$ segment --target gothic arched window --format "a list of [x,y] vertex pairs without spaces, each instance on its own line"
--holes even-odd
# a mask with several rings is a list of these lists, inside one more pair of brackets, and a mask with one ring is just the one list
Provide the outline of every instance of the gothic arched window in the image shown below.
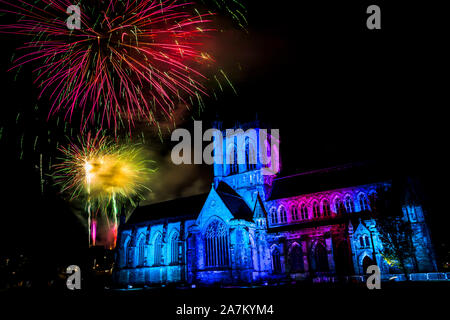
[[291,269],[291,272],[303,272],[304,270],[304,266],[302,249],[299,244],[295,243],[294,243],[291,248],[289,252],[289,261]]
[[276,247],[272,252],[272,262],[273,272],[276,273],[281,273],[281,258],[279,250]]
[[280,222],[282,223],[286,223],[287,221],[287,217],[286,210],[284,206],[280,206],[279,213],[280,211]]
[[335,210],[336,214],[340,214],[339,215],[344,213],[345,212],[345,208],[342,202],[341,202],[340,198],[336,198],[335,201]]
[[173,234],[170,240],[170,263],[173,264],[178,264],[179,262],[179,248],[178,233],[173,233]]
[[354,207],[353,200],[349,194],[345,199],[345,209],[347,213],[355,212],[354,211]]
[[301,207],[301,212],[302,220],[304,220],[308,219],[308,212],[306,204],[302,204]]
[[325,217],[330,216],[331,211],[330,206],[330,205],[329,201],[325,199],[322,203],[322,208],[323,214]]
[[370,241],[369,236],[365,236],[365,241],[366,247],[370,247]]
[[327,251],[324,245],[320,243],[316,245],[315,252],[315,270],[319,272],[325,272],[329,271],[329,267],[328,260]]
[[275,208],[273,208],[272,207],[270,216],[271,218],[271,224],[277,224],[278,222],[278,217],[277,212]]
[[369,205],[371,210],[375,210],[376,212],[376,206],[377,196],[376,192],[372,192],[369,196]]
[[369,204],[365,195],[366,194],[360,194],[359,196],[359,200],[360,210],[363,211],[368,211],[369,209]]
[[161,265],[162,259],[162,238],[161,234],[158,234],[155,239],[154,242],[154,265],[157,266]]
[[141,239],[138,246],[138,264],[139,266],[143,266],[145,262],[145,237],[141,237]]
[[206,230],[205,237],[205,265],[208,267],[221,267],[229,265],[228,240],[228,231],[224,223],[217,220],[215,220],[209,224]]
[[314,202],[313,205],[313,214],[314,218],[318,218],[320,217],[320,213],[319,204],[316,202]]
[[295,205],[291,207],[291,215],[292,221],[297,221],[298,219],[298,210],[297,205],[296,207]]
[[131,250],[130,250],[129,246],[131,239],[128,237],[125,241],[124,243],[123,250],[124,255],[123,256],[122,265],[125,267],[131,264],[132,254]]
[[247,172],[248,171],[256,169],[256,164],[255,151],[252,145],[250,144],[249,137],[246,137],[245,140],[245,160]]
[[362,236],[359,238],[360,242],[360,246],[363,247],[365,246],[364,239]]

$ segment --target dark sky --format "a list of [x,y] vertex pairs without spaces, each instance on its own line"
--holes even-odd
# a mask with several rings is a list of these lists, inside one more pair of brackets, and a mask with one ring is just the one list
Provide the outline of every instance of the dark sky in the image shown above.
[[[423,182],[435,226],[449,218],[439,215],[443,207],[439,200],[447,198],[438,185],[445,175],[444,152],[447,147],[447,121],[445,115],[448,87],[448,54],[442,12],[429,4],[417,5],[409,1],[391,3],[379,2],[382,12],[382,30],[368,31],[365,26],[367,2],[353,3],[348,1],[310,2],[291,1],[282,3],[257,0],[248,5],[248,34],[236,29],[226,28],[215,45],[217,59],[229,73],[238,94],[228,88],[216,99],[206,99],[206,110],[186,115],[180,126],[191,127],[193,118],[203,120],[205,129],[216,119],[224,121],[225,127],[233,125],[235,121],[243,122],[258,119],[280,129],[283,172],[288,173],[367,159],[382,159],[417,175]],[[3,177],[2,182],[1,247],[7,249],[44,250],[49,257],[53,255],[53,247],[61,249],[69,244],[75,247],[84,245],[80,239],[84,227],[58,196],[54,194],[50,185],[47,197],[40,196],[39,171],[34,167],[39,156],[34,153],[18,161],[20,137],[23,132],[46,132],[47,121],[34,121],[32,115],[26,120],[16,122],[17,109],[30,110],[35,105],[36,88],[31,84],[30,67],[25,67],[14,81],[15,73],[6,71],[10,65],[11,56],[20,40],[2,36],[4,40],[1,54],[2,126],[7,133],[1,142]],[[212,168],[207,166],[174,167],[168,160],[171,145],[167,137],[162,144],[157,137],[152,137],[150,146],[161,167],[150,200],[155,201],[207,191],[211,186]],[[446,232],[440,232],[439,240],[446,239]]]

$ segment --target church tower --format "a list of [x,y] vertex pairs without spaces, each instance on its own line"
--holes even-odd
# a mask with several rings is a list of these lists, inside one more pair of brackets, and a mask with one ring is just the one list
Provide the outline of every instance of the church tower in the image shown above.
[[258,194],[263,201],[269,196],[273,180],[280,169],[279,144],[279,134],[277,129],[273,129],[261,128],[258,122],[253,122],[241,125],[237,125],[232,129],[221,129],[221,123],[216,123],[216,129],[220,130],[223,135],[214,138],[215,153],[219,152],[214,162],[214,182],[216,189],[220,181],[224,181],[241,196],[242,196],[252,210],[255,208]]

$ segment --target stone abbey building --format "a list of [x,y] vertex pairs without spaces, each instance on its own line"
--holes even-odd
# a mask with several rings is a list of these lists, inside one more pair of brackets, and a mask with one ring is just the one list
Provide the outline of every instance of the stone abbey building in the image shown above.
[[[259,141],[246,136],[245,145],[246,160],[256,156],[256,161],[248,161],[244,164],[214,164],[214,181],[209,193],[138,207],[126,223],[121,225],[119,231],[114,278],[118,285],[155,285],[173,283],[202,285],[267,283],[298,280],[333,281],[355,275],[364,275],[368,265],[377,264],[384,276],[402,272],[383,255],[384,245],[377,224],[375,205],[379,190],[389,189],[392,185],[392,176],[360,164],[350,165],[281,177],[264,172],[265,166],[260,163]],[[413,252],[406,262],[409,272],[436,272],[436,263],[422,205],[405,197],[401,202],[400,218],[411,226],[408,238],[411,242]],[[223,139],[223,149],[228,150],[235,139]]]

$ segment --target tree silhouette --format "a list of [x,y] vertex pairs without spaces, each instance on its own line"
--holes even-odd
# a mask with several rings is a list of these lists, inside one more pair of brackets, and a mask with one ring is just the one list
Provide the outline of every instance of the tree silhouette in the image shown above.
[[412,229],[409,220],[404,218],[402,210],[402,199],[404,199],[404,188],[400,185],[395,185],[392,187],[383,186],[377,189],[376,195],[371,199],[371,203],[373,210],[373,214],[376,221],[376,225],[383,248],[380,253],[387,263],[391,266],[397,267],[402,271],[408,281],[408,264],[414,257],[414,249],[411,236]]

